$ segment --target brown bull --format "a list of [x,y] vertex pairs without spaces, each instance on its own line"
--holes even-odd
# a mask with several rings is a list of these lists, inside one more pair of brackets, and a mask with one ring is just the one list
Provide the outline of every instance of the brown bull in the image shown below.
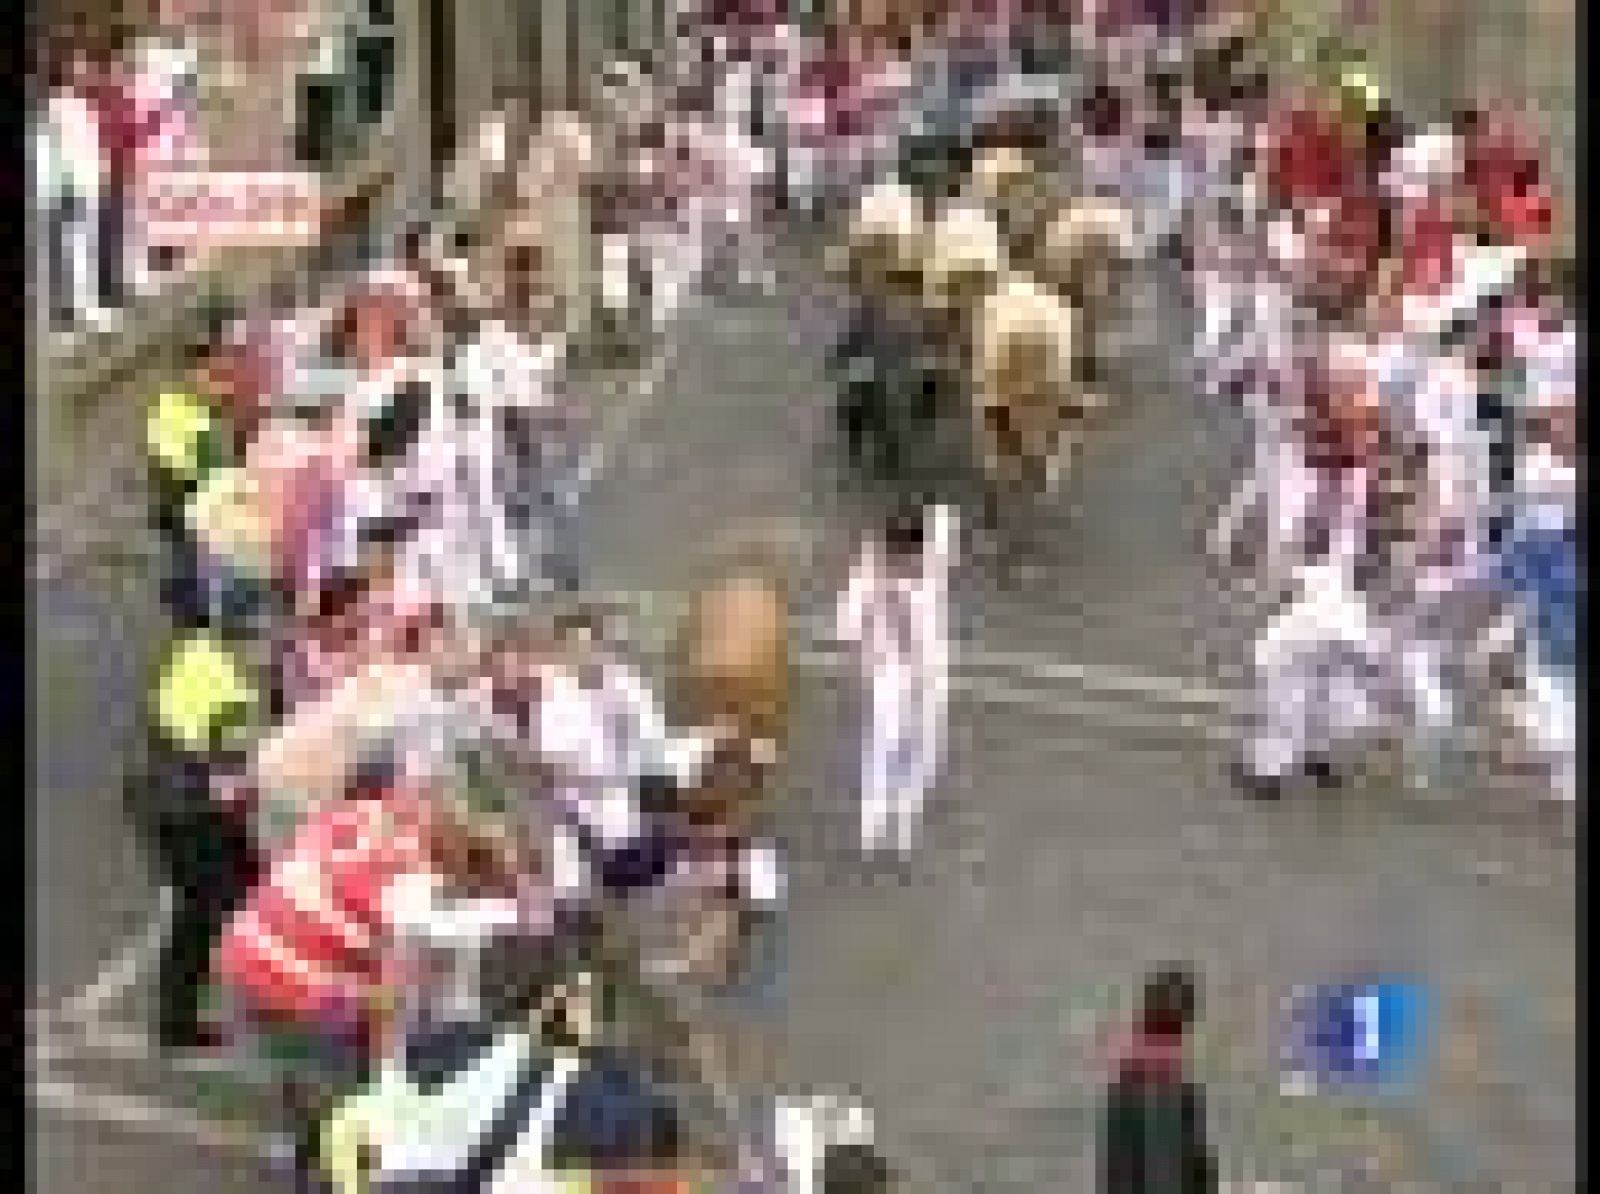
[[753,745],[755,754],[774,754],[783,744],[786,732],[789,681],[788,608],[786,595],[775,569],[753,562],[728,571],[695,594],[677,640],[676,703],[677,724],[726,727],[734,738]]
[[717,875],[734,873],[786,734],[789,687],[788,602],[776,568],[756,559],[728,569],[693,596],[676,644],[674,719],[679,725],[714,726],[721,732],[694,791],[683,794],[681,808],[694,839],[695,873],[704,872],[703,881],[682,892],[671,959],[662,959],[662,971],[690,981],[725,982],[734,975],[741,949],[742,908]]

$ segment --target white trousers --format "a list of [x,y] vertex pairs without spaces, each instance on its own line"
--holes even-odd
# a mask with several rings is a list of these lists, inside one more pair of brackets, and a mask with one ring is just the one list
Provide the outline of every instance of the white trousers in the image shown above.
[[1310,757],[1331,751],[1375,730],[1392,710],[1396,696],[1395,673],[1373,636],[1363,603],[1352,595],[1322,596],[1317,599],[1297,601],[1272,621],[1255,645],[1256,687],[1244,761],[1252,775],[1262,778],[1287,778],[1297,772]]
[[1219,271],[1200,271],[1195,279],[1201,317],[1196,354],[1209,376],[1217,376],[1229,357],[1244,329],[1247,316],[1246,305],[1251,296],[1246,286]]
[[75,320],[96,314],[100,304],[97,275],[98,247],[98,197],[89,197],[60,203],[44,212],[40,222],[44,224],[48,258],[45,268],[59,275],[50,278],[49,292],[59,295]]
[[1405,729],[1408,746],[1432,767],[1440,761],[1458,717],[1458,694],[1449,672],[1454,640],[1433,635],[1396,633],[1397,627],[1380,628],[1368,620],[1363,599],[1347,593],[1299,601],[1274,620],[1255,647],[1257,685],[1246,763],[1256,776],[1278,778],[1293,774],[1310,756],[1331,752],[1383,728]]
[[699,211],[691,207],[683,223],[669,222],[652,225],[644,234],[646,251],[648,255],[653,299],[652,315],[658,329],[666,327],[677,313],[699,276],[706,256],[704,222]]
[[601,266],[600,289],[601,299],[609,312],[620,315],[632,310],[634,299],[632,270],[633,246],[631,238],[625,234],[613,234],[602,238],[600,249]]
[[1549,771],[1553,795],[1569,801],[1576,798],[1578,774],[1577,754],[1580,732],[1575,686],[1570,678],[1542,665],[1535,659],[1529,668],[1527,697],[1519,712],[1528,741]]
[[880,848],[892,834],[894,848],[907,852],[914,844],[927,792],[936,779],[942,762],[944,730],[948,703],[948,679],[939,668],[892,667],[868,678],[869,711],[863,746],[861,814],[862,849],[869,851]]

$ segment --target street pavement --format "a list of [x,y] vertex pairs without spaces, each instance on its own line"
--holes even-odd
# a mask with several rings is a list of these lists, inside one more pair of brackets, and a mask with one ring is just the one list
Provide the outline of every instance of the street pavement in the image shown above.
[[[1203,974],[1207,1004],[1196,1064],[1212,1082],[1213,1126],[1229,1177],[1306,1178],[1320,1163],[1379,1156],[1378,1190],[1575,1190],[1575,863],[1571,842],[1521,794],[1496,790],[1423,798],[1375,772],[1348,793],[1261,809],[1226,789],[1214,696],[1234,682],[1246,622],[1199,553],[1200,534],[1237,464],[1238,425],[1180,383],[1185,317],[1159,278],[1129,297],[1135,319],[1116,408],[1087,445],[1034,576],[1003,583],[969,560],[956,578],[958,684],[948,773],[931,803],[924,850],[901,881],[864,875],[852,852],[856,692],[823,655],[799,672],[790,765],[773,816],[793,855],[787,977],[779,1010],[708,1009],[746,1084],[852,1087],[877,1110],[886,1146],[929,1191],[1089,1190],[1102,1031],[1121,1015],[1150,964],[1186,958]],[[607,446],[588,524],[597,589],[666,594],[639,626],[658,639],[675,595],[698,583],[728,541],[764,528],[789,542],[799,608],[811,619],[827,612],[860,529],[863,507],[842,475],[817,348],[832,296],[797,249],[778,297],[732,296],[691,305],[646,376],[590,387]],[[118,811],[118,781],[137,739],[136,704],[156,636],[148,583],[126,564],[35,587],[34,1001],[54,1004],[91,985],[151,914],[156,896]],[[102,987],[93,1038],[65,1045],[55,1078],[173,1108],[166,1130],[56,1085],[34,1131],[40,1191],[269,1188],[245,1145],[197,1141],[176,1110],[207,1102],[203,1081],[151,1063],[128,1033],[145,993],[140,977]],[[1384,1108],[1279,1094],[1273,1068],[1276,1002],[1292,987],[1365,963],[1410,966],[1435,983],[1444,1002],[1437,1063],[1422,1095]],[[1329,1189],[1362,1189],[1348,1173]]]

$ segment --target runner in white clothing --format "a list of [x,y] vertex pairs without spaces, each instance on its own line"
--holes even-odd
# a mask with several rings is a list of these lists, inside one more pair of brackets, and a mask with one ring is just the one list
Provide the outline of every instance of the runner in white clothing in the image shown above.
[[639,840],[646,828],[638,797],[638,782],[646,776],[664,776],[686,786],[696,776],[713,740],[712,735],[674,735],[668,728],[657,701],[642,677],[617,655],[595,645],[591,620],[578,618],[565,634],[568,658],[542,668],[541,690],[533,728],[534,747],[555,772],[555,798],[566,815],[556,833],[556,853],[563,875],[557,882],[567,889],[587,883],[578,873],[579,858],[593,847],[609,851],[619,850]]
[[940,504],[927,511],[892,519],[880,540],[865,544],[838,610],[838,636],[856,646],[870,705],[863,754],[861,826],[863,850],[874,853],[892,832],[894,848],[906,854],[913,846],[926,793],[940,767],[949,694],[949,577],[957,547],[958,525],[955,509]]
[[1296,441],[1283,441],[1257,481],[1255,499],[1264,509],[1264,569],[1269,589],[1289,592],[1289,604],[1273,617],[1255,642],[1253,665],[1256,688],[1236,780],[1253,796],[1275,798],[1287,781],[1305,774],[1325,782],[1336,778],[1329,758],[1338,747],[1377,726],[1393,692],[1387,650],[1357,580],[1366,547],[1377,426],[1367,392],[1355,372],[1356,344],[1336,348],[1332,384],[1314,389]]

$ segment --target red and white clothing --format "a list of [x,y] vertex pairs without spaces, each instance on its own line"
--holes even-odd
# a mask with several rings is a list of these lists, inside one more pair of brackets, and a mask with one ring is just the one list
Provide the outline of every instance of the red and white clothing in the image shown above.
[[1288,110],[1270,122],[1265,134],[1265,177],[1272,200],[1288,208],[1335,201],[1353,192],[1357,173],[1357,150],[1338,115],[1305,105]]
[[1493,114],[1467,138],[1463,158],[1463,180],[1491,234],[1502,243],[1532,245],[1546,238],[1554,229],[1554,200],[1534,140],[1519,122],[1504,114]]
[[[1253,650],[1254,685],[1244,745],[1244,762],[1251,776],[1279,780],[1294,775],[1309,757],[1329,751],[1377,727],[1386,711],[1388,649],[1362,595],[1353,588],[1350,555],[1364,522],[1365,469],[1339,473],[1311,468],[1284,458],[1290,475],[1269,486],[1276,501],[1268,523],[1276,570],[1292,596],[1257,638]],[[1327,554],[1314,555],[1306,550],[1308,538],[1332,539]]]
[[397,793],[382,799],[369,799],[313,809],[245,905],[227,926],[214,954],[216,977],[236,990],[255,1014],[299,1024],[314,1023],[352,1008],[371,1009],[381,991],[393,934],[385,905],[385,893],[398,875],[429,869],[430,814],[427,802],[419,796]]
[[153,42],[141,47],[136,73],[130,85],[135,107],[147,123],[145,139],[135,146],[130,159],[136,185],[134,228],[139,229],[131,262],[134,278],[142,284],[158,285],[162,277],[151,270],[152,251],[168,246],[146,240],[146,217],[161,200],[170,174],[204,169],[209,161],[208,149],[200,129],[193,91],[193,63],[181,48]]
[[867,61],[848,51],[829,51],[801,65],[794,78],[787,104],[790,184],[796,193],[814,202],[860,180],[877,153],[883,152],[882,126],[894,110],[896,100],[910,80],[909,71],[900,63]]
[[941,766],[949,696],[950,653],[949,580],[957,547],[958,525],[954,509],[935,505],[928,515],[930,526],[921,566],[907,572],[887,569],[878,545],[869,543],[851,576],[837,613],[837,635],[858,649],[869,706],[863,753],[861,826],[863,849],[875,851],[892,831],[895,847],[904,852],[912,848],[925,797]]

